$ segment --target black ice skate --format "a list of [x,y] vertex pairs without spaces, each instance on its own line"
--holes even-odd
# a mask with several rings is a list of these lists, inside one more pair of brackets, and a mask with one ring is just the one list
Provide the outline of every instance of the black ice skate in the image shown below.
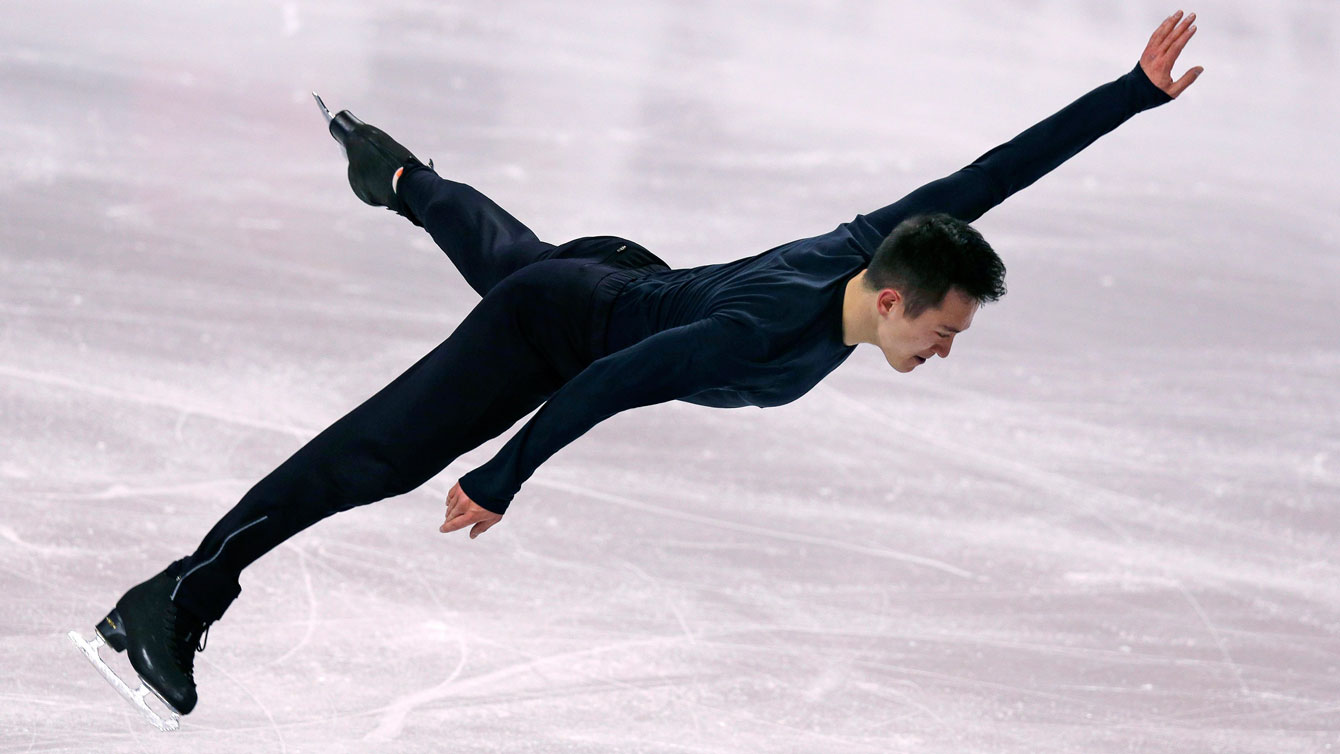
[[[348,177],[351,187],[358,198],[369,205],[387,208],[405,217],[416,225],[423,226],[409,209],[397,196],[392,187],[392,178],[399,168],[423,165],[414,155],[384,132],[359,120],[345,109],[332,116],[319,96],[313,91],[314,97],[327,121],[329,131],[343,149],[349,164]],[[430,158],[428,168],[434,166]]]
[[[119,693],[140,710],[155,726],[164,731],[176,730],[179,726],[179,715],[188,713],[196,706],[197,694],[193,674],[194,652],[203,650],[207,625],[173,602],[170,597],[176,584],[179,564],[175,563],[153,578],[130,589],[117,603],[115,607],[96,627],[96,633],[92,641],[87,641],[75,630],[67,635]],[[102,660],[97,651],[104,644],[119,652],[126,651],[132,667],[143,683],[134,692]],[[148,706],[146,698],[150,690],[175,713],[164,717]]]

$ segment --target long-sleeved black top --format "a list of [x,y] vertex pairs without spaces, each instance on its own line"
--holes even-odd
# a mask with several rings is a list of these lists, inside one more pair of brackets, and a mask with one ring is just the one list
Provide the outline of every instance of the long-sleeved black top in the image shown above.
[[922,214],[946,213],[968,223],[1032,183],[1134,115],[1172,99],[1149,80],[1138,65],[1126,75],[1097,88],[957,172],[923,186],[894,203],[846,223],[825,234],[784,244],[761,254],[721,264],[653,272],[630,281],[614,301],[609,319],[611,353],[591,364],[557,391],[490,461],[460,478],[461,487],[471,499],[487,510],[502,514],[519,488],[541,463],[604,419],[624,410],[676,399],[711,407],[778,406],[798,399],[847,358],[854,348],[842,342],[842,306],[846,282],[867,266],[880,243],[902,220]]

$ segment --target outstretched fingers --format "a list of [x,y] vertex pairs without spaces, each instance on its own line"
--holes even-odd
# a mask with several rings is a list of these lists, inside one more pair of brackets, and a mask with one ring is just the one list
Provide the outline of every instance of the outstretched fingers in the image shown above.
[[[1186,36],[1197,15],[1193,12],[1180,19],[1180,22],[1174,24],[1173,28],[1166,34],[1160,44],[1160,50],[1161,54],[1167,54],[1179,40]],[[1180,11],[1175,15],[1180,17]],[[1186,44],[1183,40],[1182,44]]]
[[446,502],[446,516],[440,531],[445,533],[461,528],[467,524],[461,520],[466,514],[468,506],[463,505],[461,491],[458,483],[449,490]]
[[445,533],[459,529],[463,525],[461,522],[462,516],[453,512],[448,512],[443,524],[439,528],[440,532]]
[[447,520],[450,520],[457,508],[457,503],[459,499],[457,494],[458,488],[454,485],[448,493],[446,504],[446,512]]
[[1179,10],[1165,19],[1163,23],[1153,31],[1149,41],[1149,47],[1155,49],[1161,49],[1166,38],[1180,19],[1183,11]]
[[459,509],[449,514],[439,530],[440,532],[445,533],[456,531],[484,520],[488,515],[486,511],[472,511],[468,512]]
[[1177,34],[1171,36],[1173,40],[1163,53],[1168,57],[1170,65],[1174,62],[1190,39],[1196,33],[1196,26],[1192,25],[1196,15],[1193,13],[1187,19],[1182,26]]
[[449,533],[472,526],[469,536],[472,540],[499,522],[502,516],[480,508],[476,508],[468,512],[459,512],[453,517],[449,517],[439,529],[441,533]]

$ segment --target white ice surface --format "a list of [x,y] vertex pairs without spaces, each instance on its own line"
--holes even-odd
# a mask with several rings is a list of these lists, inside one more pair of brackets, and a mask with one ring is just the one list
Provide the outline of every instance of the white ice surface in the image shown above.
[[471,2],[173,3],[5,2],[0,50],[0,752],[208,752],[1316,752],[1340,749],[1340,307],[1340,90],[1340,7],[1329,1],[1206,0],[1183,63],[1208,69],[1183,99],[1137,118],[977,223],[1008,262],[1010,295],[982,311],[949,358],[898,376],[867,346],[806,398],[780,409],[720,411],[676,403],[625,413],[598,427],[540,469],[503,522],[478,540],[438,534],[446,489],[503,441],[469,452],[418,492],[326,520],[258,562],[200,660],[201,704],[175,735],[151,731],[67,643],[65,630],[90,627],[126,588],[188,551],[254,481],[449,334],[477,299],[421,229],[357,202],[308,92],[386,129],[449,176],[475,184],[551,240],[605,232],[636,238],[679,267],[731,259],[830,228],[954,169],[1134,63],[1152,27],[1176,6],[1151,2]]

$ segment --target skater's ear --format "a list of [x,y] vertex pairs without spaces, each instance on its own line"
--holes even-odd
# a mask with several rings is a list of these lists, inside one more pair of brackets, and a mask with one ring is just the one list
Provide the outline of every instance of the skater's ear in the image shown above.
[[897,287],[889,287],[881,290],[876,294],[876,305],[880,314],[888,316],[904,316],[906,298]]

